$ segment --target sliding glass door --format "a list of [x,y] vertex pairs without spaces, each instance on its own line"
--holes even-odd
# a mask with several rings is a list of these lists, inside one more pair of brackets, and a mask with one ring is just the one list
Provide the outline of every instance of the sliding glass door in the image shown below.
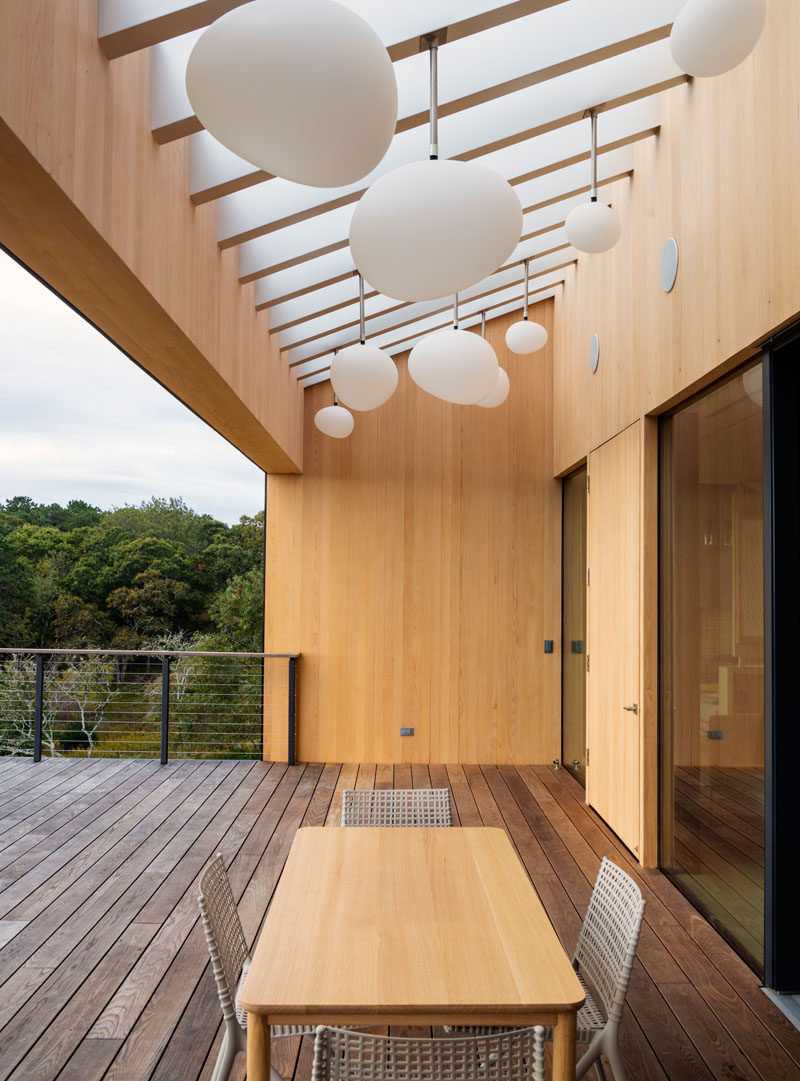
[[661,770],[660,861],[663,869],[758,972],[764,967],[764,481],[761,364],[756,364],[689,403],[661,422]]

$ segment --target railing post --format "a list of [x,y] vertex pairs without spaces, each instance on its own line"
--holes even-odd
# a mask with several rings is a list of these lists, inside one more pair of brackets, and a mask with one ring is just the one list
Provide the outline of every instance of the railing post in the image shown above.
[[160,760],[162,765],[167,765],[168,757],[170,691],[170,675],[171,659],[168,655],[162,658],[162,683],[161,706],[161,737]]
[[296,711],[295,707],[296,689],[296,657],[290,657],[288,673],[288,742],[287,761],[289,765],[294,765],[296,757]]
[[44,670],[44,655],[40,652],[36,657],[35,682],[34,741],[34,763],[41,762],[42,742],[43,708]]

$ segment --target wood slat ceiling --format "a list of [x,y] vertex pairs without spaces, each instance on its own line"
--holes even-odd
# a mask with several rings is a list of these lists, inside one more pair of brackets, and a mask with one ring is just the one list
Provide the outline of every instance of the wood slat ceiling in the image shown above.
[[[190,137],[191,174],[187,194],[196,204],[217,202],[219,247],[237,247],[240,282],[255,282],[255,307],[265,311],[286,362],[306,387],[327,378],[333,350],[358,341],[357,280],[347,241],[350,219],[363,190],[390,169],[427,156],[428,58],[419,43],[426,33],[446,28],[446,39],[439,51],[439,144],[442,157],[479,161],[506,177],[515,188],[525,210],[520,244],[501,268],[462,294],[461,326],[522,307],[522,259],[531,259],[531,299],[545,299],[562,287],[565,269],[577,259],[562,228],[569,209],[586,198],[589,182],[587,109],[599,108],[598,176],[601,189],[633,172],[633,145],[658,133],[660,120],[659,93],[687,79],[673,62],[666,39],[683,0],[518,0],[512,3],[466,0],[339,0],[366,18],[387,46],[398,82],[398,122],[393,142],[379,166],[359,182],[341,189],[314,189],[270,176],[232,153],[201,128],[185,93],[185,71],[189,53],[204,27],[245,0],[99,0],[98,37],[110,60],[147,47],[153,49],[152,130],[158,142]],[[366,289],[367,339],[392,353],[404,351],[431,330],[449,324],[451,298],[405,305]]]

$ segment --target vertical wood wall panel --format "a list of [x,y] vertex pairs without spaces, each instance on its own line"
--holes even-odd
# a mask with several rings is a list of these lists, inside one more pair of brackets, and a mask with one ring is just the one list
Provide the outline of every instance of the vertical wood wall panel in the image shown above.
[[[699,79],[663,93],[660,136],[637,144],[634,175],[608,189],[624,230],[619,244],[606,254],[579,257],[556,301],[555,466],[560,474],[583,460],[587,453],[645,414],[659,412],[752,353],[754,345],[800,313],[800,188],[796,181],[800,164],[800,70],[795,57],[800,35],[800,5],[794,0],[769,0],[765,29],[753,55],[732,72],[714,79]],[[671,294],[663,294],[659,280],[660,251],[668,236],[675,235],[681,252],[677,282]],[[589,341],[595,332],[600,336],[600,366],[593,376],[588,365]]]
[[[560,483],[552,478],[552,363],[550,350],[519,358],[505,350],[504,332],[517,315],[488,322],[487,333],[511,379],[511,395],[498,410],[450,406],[423,393],[408,377],[405,356],[398,358],[400,381],[395,397],[377,411],[355,415],[355,433],[343,442],[323,437],[312,424],[315,411],[333,400],[329,383],[307,391],[303,477],[272,476],[268,478],[266,647],[301,651],[298,738],[301,759],[347,761],[546,762],[560,753]],[[552,330],[552,301],[532,308],[532,316]],[[556,653],[544,655],[544,638],[555,640]],[[400,726],[415,727],[414,738],[399,737]]]

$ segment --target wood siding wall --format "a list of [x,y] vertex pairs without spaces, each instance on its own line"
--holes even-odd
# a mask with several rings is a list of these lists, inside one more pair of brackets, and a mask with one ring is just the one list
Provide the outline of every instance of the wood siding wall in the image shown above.
[[302,466],[302,393],[269,334],[266,314],[254,311],[253,286],[239,286],[235,251],[218,250],[216,205],[194,207],[188,196],[189,140],[158,146],[150,133],[150,50],[109,62],[97,40],[97,0],[17,0],[0,3],[0,241],[98,326],[151,373],[264,469],[294,471]]
[[[719,78],[698,80],[663,93],[661,135],[637,145],[633,178],[616,183],[609,191],[623,228],[621,242],[607,254],[580,257],[556,303],[555,466],[561,474],[582,461],[587,453],[645,414],[659,412],[751,354],[755,345],[800,312],[800,75],[796,54],[800,33],[800,5],[794,0],[769,0],[766,26],[754,53],[739,68]],[[669,295],[660,288],[659,269],[662,246],[670,235],[677,239],[680,251],[677,284]],[[600,336],[600,367],[595,375],[589,371],[589,341],[595,332]]]
[[[552,471],[552,365],[550,347],[530,357],[515,357],[504,348],[505,329],[518,315],[489,322],[486,332],[511,380],[511,395],[495,410],[447,405],[420,391],[407,376],[406,356],[399,358],[400,380],[395,396],[376,412],[356,415],[355,433],[342,443],[322,436],[312,422],[317,409],[332,402],[330,383],[307,391],[303,477],[268,477],[266,647],[299,650],[298,751],[300,760],[403,762],[550,762],[560,751],[560,486]],[[531,317],[551,328],[552,300],[533,308]],[[554,639],[556,652],[544,655],[544,639]],[[400,726],[414,727],[414,737],[399,737]]]

